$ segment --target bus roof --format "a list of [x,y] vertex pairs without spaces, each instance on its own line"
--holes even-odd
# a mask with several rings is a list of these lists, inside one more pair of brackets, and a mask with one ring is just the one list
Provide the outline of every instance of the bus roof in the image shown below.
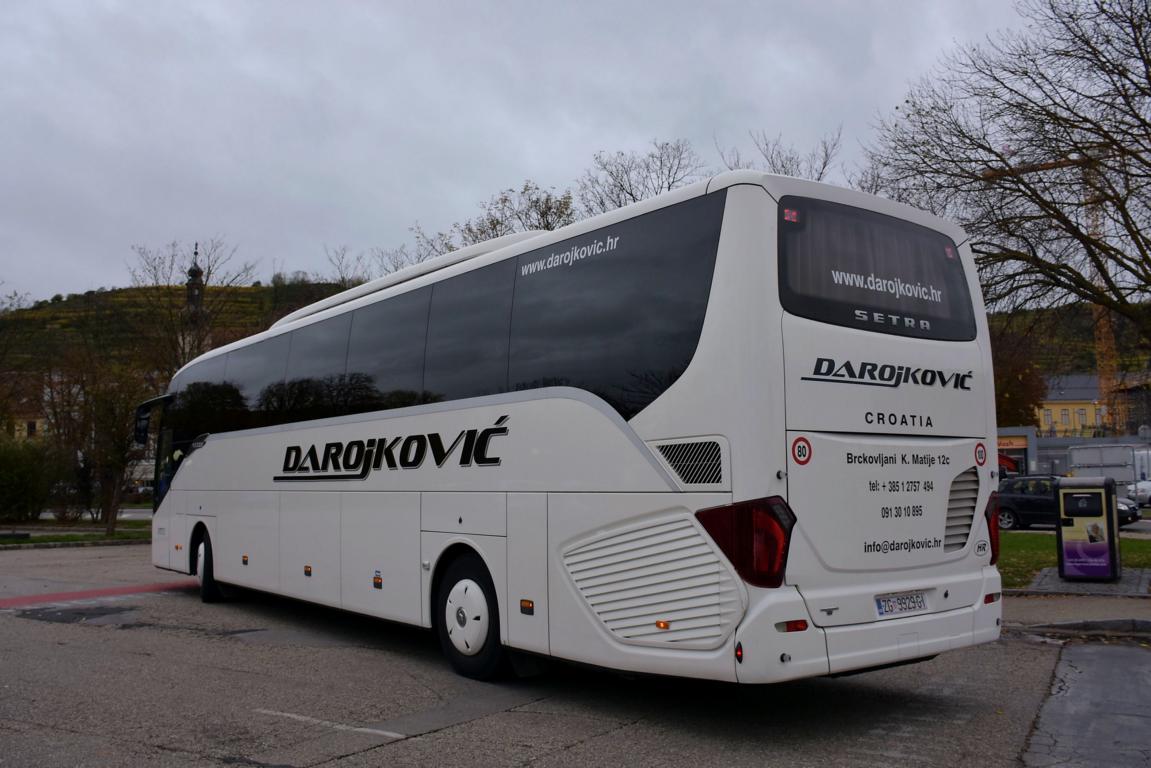
[[[196,361],[211,358],[286,331],[287,327],[321,314],[337,314],[329,311],[345,305],[371,303],[366,297],[443,270],[486,256],[496,259],[499,252],[510,250],[509,257],[527,249],[546,246],[549,241],[560,241],[649,211],[732,186],[749,185],[762,187],[775,201],[786,195],[809,196],[866,208],[921,224],[949,235],[958,245],[967,238],[958,225],[911,206],[844,187],[752,170],[735,170],[721,173],[707,179],[604,213],[581,220],[556,230],[533,230],[506,235],[441,255],[339,293],[291,312],[263,331],[211,350],[197,357]],[[189,361],[180,371],[195,362]]]

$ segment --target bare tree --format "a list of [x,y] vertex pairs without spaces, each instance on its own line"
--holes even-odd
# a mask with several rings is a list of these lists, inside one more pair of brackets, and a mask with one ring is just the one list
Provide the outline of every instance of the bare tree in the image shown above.
[[348,244],[334,247],[324,247],[325,256],[332,270],[331,279],[342,288],[350,288],[368,281],[374,277],[373,262],[373,256],[369,253],[360,252],[353,254]]
[[439,254],[452,249],[451,244],[443,244],[436,242],[429,242],[429,236],[416,224],[411,229],[416,239],[415,247],[411,249],[405,244],[392,248],[373,247],[369,252],[369,256],[374,266],[373,275],[378,277],[396,272],[408,266],[420,263]]
[[578,198],[582,215],[589,216],[607,212],[654,196],[703,179],[706,166],[686,139],[672,141],[652,141],[650,150],[644,153],[618,151],[611,153],[599,152],[594,155],[592,166],[578,180]]
[[993,306],[1002,307],[1008,302],[1048,306],[1080,299],[1126,317],[1146,340],[1151,341],[1151,316],[1141,308],[1151,285],[1151,10],[1145,0],[1027,0],[1018,7],[1029,23],[1023,32],[1005,34],[986,45],[961,48],[947,59],[937,74],[916,84],[895,114],[879,123],[878,141],[868,149],[871,176],[888,195],[959,220],[971,234],[985,291]]
[[541,187],[531,180],[525,180],[519,188],[507,188],[480,204],[480,216],[454,224],[447,232],[427,232],[418,223],[411,228],[416,244],[411,250],[404,246],[392,250],[378,249],[374,251],[380,272],[384,274],[444,253],[517,232],[536,230],[554,230],[578,220],[571,190],[557,191]]
[[833,132],[820,138],[815,147],[805,153],[783,142],[782,135],[771,136],[764,130],[749,132],[749,136],[759,156],[748,158],[737,147],[723,148],[717,142],[716,149],[726,167],[730,170],[745,168],[759,169],[771,173],[819,181],[825,180],[832,169],[841,148],[842,125]]
[[[212,238],[190,247],[175,241],[164,247],[132,246],[136,261],[128,266],[132,284],[139,292],[144,321],[138,331],[142,345],[148,349],[148,356],[160,384],[166,383],[177,370],[193,358],[229,339],[222,338],[225,329],[235,333],[236,309],[241,287],[251,283],[255,267],[254,263],[237,261],[235,248],[219,238]],[[193,264],[200,269],[203,286],[199,307],[194,306],[186,286]]]
[[558,194],[553,190],[544,189],[530,180],[525,180],[519,189],[505,189],[481,205],[481,215],[457,225],[454,229],[461,244],[466,246],[517,232],[536,230],[554,230],[575,221],[572,193],[566,190]]

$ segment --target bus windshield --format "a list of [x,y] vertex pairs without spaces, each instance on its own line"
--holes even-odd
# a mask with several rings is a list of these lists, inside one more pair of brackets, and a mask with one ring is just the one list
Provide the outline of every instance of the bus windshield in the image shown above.
[[916,224],[859,208],[821,200],[787,196],[779,203],[779,259],[781,300],[785,309],[793,314],[828,323],[900,335],[943,340],[972,340],[977,335],[971,299],[955,243],[948,236]]

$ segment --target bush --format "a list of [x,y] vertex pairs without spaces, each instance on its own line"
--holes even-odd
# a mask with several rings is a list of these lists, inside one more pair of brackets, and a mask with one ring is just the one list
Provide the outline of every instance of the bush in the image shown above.
[[51,494],[56,472],[49,450],[37,441],[17,441],[1,440],[0,445],[0,520],[8,522],[22,522],[36,520],[47,505]]

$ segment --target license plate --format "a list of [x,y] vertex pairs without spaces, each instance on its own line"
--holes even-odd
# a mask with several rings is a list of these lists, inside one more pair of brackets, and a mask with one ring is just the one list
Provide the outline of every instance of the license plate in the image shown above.
[[909,592],[891,595],[875,597],[878,615],[882,617],[917,612],[927,610],[927,603],[923,592]]

